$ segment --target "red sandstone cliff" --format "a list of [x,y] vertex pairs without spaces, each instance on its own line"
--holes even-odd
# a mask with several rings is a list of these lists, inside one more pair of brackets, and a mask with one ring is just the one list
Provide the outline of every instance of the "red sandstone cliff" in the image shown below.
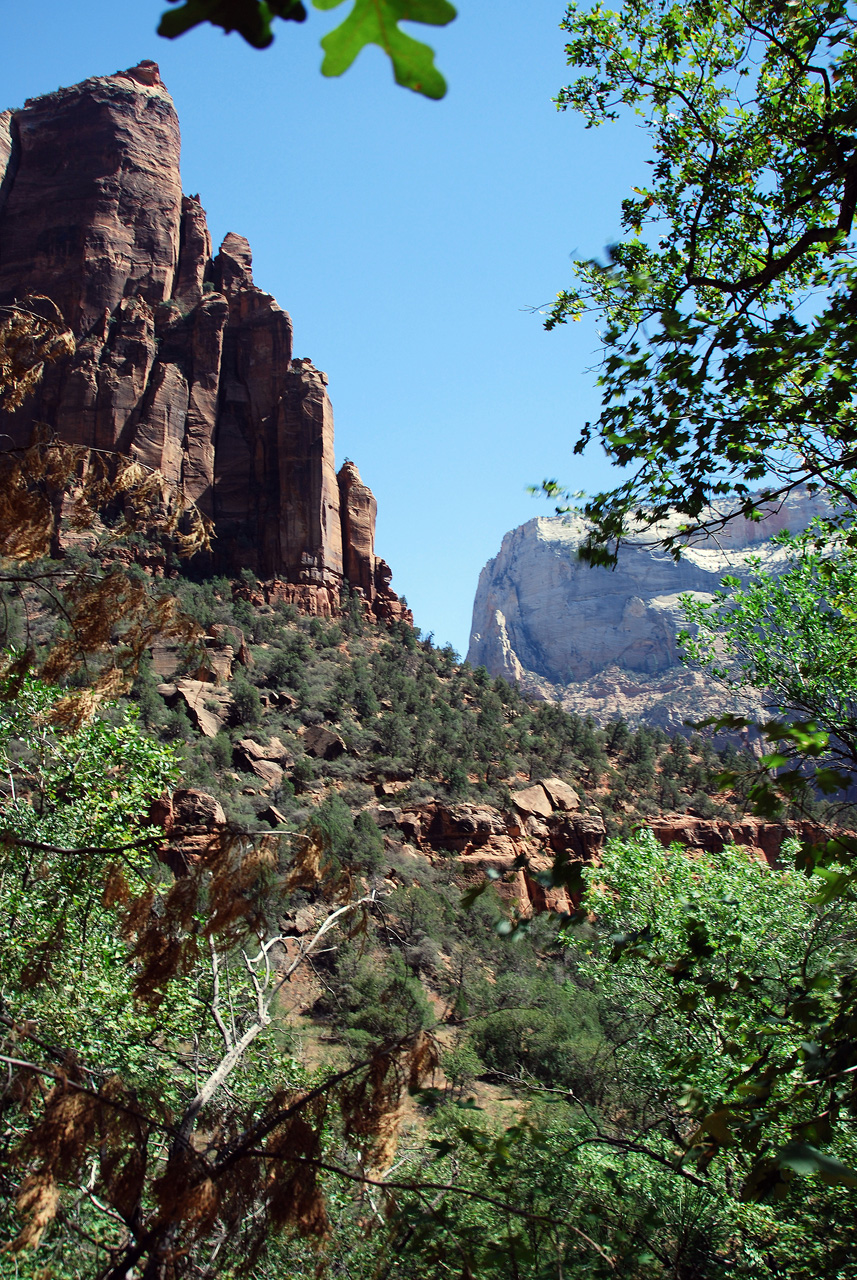
[[326,612],[345,582],[361,592],[378,617],[407,614],[389,586],[390,569],[374,555],[375,499],[351,463],[335,475],[332,419],[326,376],[306,360],[292,360],[292,321],[272,297],[254,284],[250,246],[242,236],[228,234],[215,257],[199,196],[182,196],[179,171],[180,137],[176,111],[154,63],[146,61],[126,72],[91,79],[0,114],[0,304],[36,292],[55,300],[79,342],[75,356],[49,370],[37,394],[2,425],[8,439],[25,444],[36,422],[49,424],[68,442],[132,453],[176,484],[214,520],[216,538],[212,568],[233,573],[245,567],[294,588],[294,599],[309,610]]

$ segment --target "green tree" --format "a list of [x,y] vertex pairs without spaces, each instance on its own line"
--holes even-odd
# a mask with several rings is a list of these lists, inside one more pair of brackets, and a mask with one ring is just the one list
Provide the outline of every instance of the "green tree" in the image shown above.
[[[780,537],[788,561],[783,573],[767,574],[757,560],[748,583],[729,576],[712,600],[683,598],[685,613],[695,632],[684,636],[684,651],[690,660],[703,664],[712,676],[735,688],[761,691],[771,711],[791,722],[812,726],[821,733],[787,735],[781,742],[790,755],[805,760],[809,745],[817,762],[820,748],[831,762],[851,776],[857,768],[857,617],[853,603],[856,566],[854,553],[841,543],[819,542],[813,530],[801,537]],[[816,786],[825,778],[816,767],[813,771]]]
[[[339,1130],[359,1149],[397,1109],[403,1083],[432,1061],[419,1017],[376,1053],[369,1028],[362,1040],[369,1058],[312,1080],[289,1051],[289,1039],[273,1025],[284,985],[335,926],[374,904],[374,897],[323,907],[313,931],[290,957],[276,926],[289,892],[278,872],[278,842],[253,843],[224,829],[188,855],[148,824],[149,801],[175,778],[174,751],[145,737],[134,720],[113,708],[100,719],[69,726],[63,692],[27,678],[0,701],[0,750],[6,782],[0,801],[0,1017],[0,1225],[7,1247],[0,1251],[0,1276],[32,1279],[49,1273],[60,1278],[237,1274],[258,1265],[275,1233],[285,1227],[310,1235],[324,1233],[328,1220],[316,1169],[327,1139],[328,1109],[339,1101]],[[290,873],[300,885],[322,887],[305,840],[297,845]]]
[[[678,553],[686,525],[715,524],[736,510],[750,515],[804,483],[825,487],[853,512],[857,430],[853,389],[857,334],[853,225],[857,193],[857,72],[855,10],[850,4],[767,0],[737,6],[722,0],[624,0],[616,11],[572,4],[565,17],[568,59],[578,76],[558,94],[558,107],[581,112],[589,128],[631,112],[651,140],[651,174],[622,203],[623,240],[611,248],[609,263],[577,262],[577,283],[557,297],[547,327],[593,312],[603,318],[602,413],[580,433],[576,452],[598,437],[615,465],[628,469],[618,487],[589,498],[583,507],[594,527],[585,553],[597,562],[609,562],[630,521],[652,526],[674,511],[683,517],[661,536]],[[738,500],[712,516],[708,504],[729,494]]]
[[239,675],[232,681],[233,713],[238,724],[248,726],[257,725],[261,717],[262,707],[260,696],[258,691],[244,675]]
[[784,1195],[796,1172],[857,1187],[857,1152],[850,1122],[851,1088],[831,1063],[829,1033],[853,1005],[851,970],[857,931],[854,903],[839,897],[825,901],[811,881],[795,871],[773,869],[733,847],[692,860],[681,849],[665,850],[650,833],[635,840],[609,843],[602,866],[588,873],[589,890],[584,907],[597,918],[600,938],[584,967],[619,1018],[636,1089],[664,1103],[663,1128],[683,1150],[676,1167],[694,1164],[704,1172],[718,1161],[717,1176],[741,1188],[744,1198]]
[[360,811],[354,821],[354,830],[351,856],[356,867],[360,870],[371,875],[379,872],[384,865],[385,851],[383,836],[374,818],[365,811]]

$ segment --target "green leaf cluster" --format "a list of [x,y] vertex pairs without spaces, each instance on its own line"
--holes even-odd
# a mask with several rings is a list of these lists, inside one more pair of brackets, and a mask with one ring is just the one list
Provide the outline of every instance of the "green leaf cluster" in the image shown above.
[[691,860],[679,847],[667,851],[645,832],[636,841],[609,844],[602,867],[589,873],[590,890],[585,905],[596,917],[605,942],[592,947],[586,970],[634,1029],[634,1072],[640,1086],[661,1094],[680,1141],[676,1165],[726,1169],[747,1200],[785,1196],[795,1175],[816,1173],[834,1184],[857,1185],[857,1152],[852,1135],[853,1091],[848,1069],[856,1048],[847,1028],[854,1001],[852,970],[857,934],[857,916],[851,896],[818,893],[818,883],[797,871],[774,869],[734,847]]
[[[405,21],[444,27],[457,15],[449,0],[354,0],[352,9],[344,21],[320,41],[325,52],[321,73],[327,76],[338,76],[348,69],[362,50],[372,43],[379,46],[389,58],[397,83],[429,98],[441,99],[446,91],[446,82],[435,66],[433,50],[401,29],[400,24]],[[274,38],[274,18],[303,23],[308,16],[302,0],[169,0],[182,7],[164,12],[158,29],[159,35],[174,38],[206,21],[227,31],[238,31],[251,46],[261,49],[270,45]],[[326,10],[338,7],[343,0],[312,0],[315,9]]]

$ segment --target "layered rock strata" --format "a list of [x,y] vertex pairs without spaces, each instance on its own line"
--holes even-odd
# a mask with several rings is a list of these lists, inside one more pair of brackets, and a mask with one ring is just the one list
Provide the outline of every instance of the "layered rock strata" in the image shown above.
[[851,836],[852,832],[844,832],[806,820],[795,820],[781,823],[765,821],[753,816],[745,816],[739,820],[703,819],[687,814],[665,814],[648,820],[647,824],[660,843],[667,848],[675,844],[682,846],[691,856],[721,852],[730,843],[745,849],[756,860],[777,867],[781,865],[783,844],[787,840],[798,839],[803,845],[817,845],[825,843],[839,834]]
[[27,443],[35,423],[45,423],[70,443],[133,454],[148,467],[158,469],[214,522],[216,536],[211,569],[234,574],[244,567],[283,585],[282,597],[315,614],[335,612],[343,583],[354,587],[380,617],[407,615],[390,586],[390,570],[374,553],[375,500],[352,462],[335,474],[333,417],[325,375],[307,359],[293,359],[291,317],[253,281],[251,249],[245,238],[230,232],[215,255],[199,197],[182,195],[179,169],[180,137],[176,111],[154,63],[147,61],[134,68],[29,100],[22,109],[0,114],[0,305],[37,293],[55,301],[77,340],[76,355],[49,370],[37,394],[2,427],[14,444]]
[[710,687],[701,672],[686,669],[681,662],[677,638],[685,623],[680,597],[685,593],[710,599],[725,575],[747,576],[749,556],[759,557],[766,569],[775,572],[787,563],[784,548],[770,545],[770,538],[785,529],[799,530],[827,509],[823,498],[797,493],[757,523],[737,517],[715,535],[697,539],[685,547],[678,563],[655,543],[653,534],[633,538],[620,549],[617,568],[590,567],[577,556],[588,529],[579,517],[536,518],[505,535],[499,554],[482,569],[476,594],[468,659],[544,698],[561,700],[567,709],[590,715],[603,723],[621,715],[631,721],[680,730],[685,720],[724,710],[722,690]]

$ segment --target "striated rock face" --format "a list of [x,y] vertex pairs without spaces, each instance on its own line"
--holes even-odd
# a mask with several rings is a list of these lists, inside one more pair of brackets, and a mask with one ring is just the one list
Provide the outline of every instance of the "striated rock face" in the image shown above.
[[481,572],[474,606],[469,660],[546,698],[560,698],[569,709],[590,714],[603,723],[621,714],[629,719],[679,729],[684,719],[723,709],[722,692],[707,688],[700,672],[687,671],[680,663],[676,639],[685,622],[679,599],[684,592],[711,597],[726,574],[747,574],[747,556],[759,556],[772,571],[785,562],[783,549],[767,545],[773,535],[785,529],[797,530],[826,509],[823,498],[795,494],[776,512],[756,523],[737,518],[716,535],[689,545],[678,562],[652,544],[652,535],[622,547],[616,569],[592,568],[577,558],[587,530],[582,518],[539,517],[505,535],[499,554]]
[[179,168],[180,135],[175,110],[153,63],[146,63],[125,73],[91,80],[81,86],[29,101],[23,110],[10,113],[11,148],[5,171],[11,176],[0,213],[0,294],[15,293],[26,275],[29,290],[52,297],[77,335],[85,333],[130,293],[154,306],[171,295],[178,255],[181,203]]
[[374,554],[374,538],[377,503],[370,489],[362,482],[357,468],[350,460],[346,460],[339,472],[338,477],[346,575],[349,581],[369,595],[375,591],[376,558]]
[[199,196],[182,196],[179,171],[180,133],[174,106],[154,63],[146,61],[128,71],[91,79],[0,114],[0,304],[34,292],[55,300],[79,342],[76,354],[63,365],[51,368],[37,394],[2,426],[15,445],[28,442],[34,423],[46,423],[71,443],[135,454],[146,466],[158,469],[215,521],[216,539],[211,569],[233,574],[246,566],[264,578],[280,580],[281,597],[320,615],[335,611],[343,583],[357,589],[379,618],[410,617],[389,587],[390,569],[374,555],[375,500],[351,462],[335,475],[333,417],[325,376],[307,359],[293,360],[291,318],[253,281],[251,248],[245,238],[230,232],[215,256]]

